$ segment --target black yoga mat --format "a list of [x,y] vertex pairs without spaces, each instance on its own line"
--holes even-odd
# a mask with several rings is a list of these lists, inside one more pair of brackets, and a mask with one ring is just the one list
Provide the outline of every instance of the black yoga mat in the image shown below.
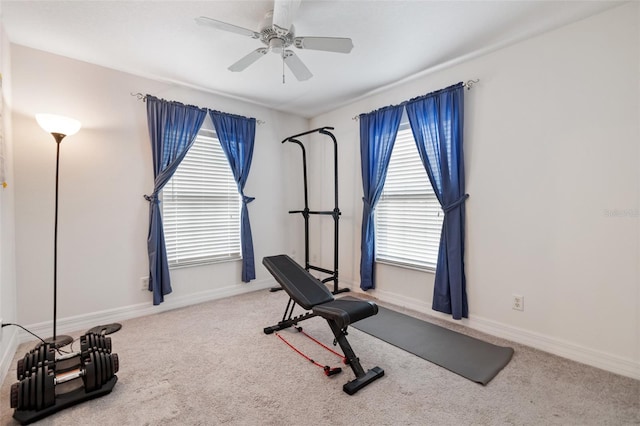
[[[497,346],[415,318],[380,306],[377,314],[359,321],[351,326],[373,336],[473,381],[485,385],[495,377],[501,369],[507,365],[514,352],[513,348]],[[358,300],[350,297],[344,298]]]

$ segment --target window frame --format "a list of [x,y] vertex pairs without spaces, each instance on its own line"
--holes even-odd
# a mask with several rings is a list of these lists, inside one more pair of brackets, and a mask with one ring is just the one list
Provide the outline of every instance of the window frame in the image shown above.
[[[435,272],[437,264],[444,214],[439,203],[420,157],[408,120],[404,117],[400,125],[391,156],[384,187],[375,209],[374,215],[375,231],[375,262],[410,269],[429,272]],[[413,199],[425,203],[423,222],[420,228],[421,236],[426,238],[426,252],[432,252],[421,261],[408,255],[411,249],[405,250],[401,248],[405,241],[401,239],[402,232],[406,235],[410,233],[409,226],[396,226],[392,223],[394,215],[384,211],[390,207],[384,202],[394,198],[398,200],[398,204],[403,202],[408,203]],[[405,186],[406,192],[389,193],[388,183],[393,191],[399,191],[401,187],[398,182],[401,177],[395,176],[398,159],[401,155],[406,163],[407,155],[411,155],[410,164],[404,164],[403,172],[413,179],[414,185]],[[415,153],[407,153],[412,149],[407,145],[412,145]],[[424,178],[425,185],[420,185],[420,178]],[[425,193],[416,192],[420,186]],[[394,241],[397,248],[392,248]],[[401,208],[396,205],[396,209]],[[383,228],[388,225],[388,229]]]
[[[239,193],[229,163],[215,132],[210,129],[200,129],[193,144],[171,178],[161,190],[161,210],[167,258],[170,269],[175,269],[242,260],[241,245],[241,217],[242,199]],[[228,245],[231,249],[222,254],[197,256],[193,255],[177,254],[179,242],[174,244],[173,240],[181,236],[174,236],[181,231],[171,226],[177,226],[180,205],[178,200],[172,201],[168,199],[172,193],[168,190],[176,183],[174,179],[185,179],[184,173],[179,169],[184,166],[201,167],[200,174],[195,173],[190,176],[193,181],[201,180],[205,177],[222,176],[224,181],[217,187],[213,186],[198,194],[188,194],[194,187],[193,183],[183,183],[183,193],[176,196],[188,199],[206,198],[213,201],[230,197],[237,199],[237,209],[228,209],[233,206],[231,202],[227,203],[227,211],[233,211],[232,218],[224,222],[224,227],[237,230],[234,237],[227,237]],[[208,149],[216,151],[211,158],[204,157],[200,144],[208,142],[214,144]],[[197,251],[193,248],[193,240],[183,234],[183,250]],[[203,192],[221,188],[226,187],[225,195],[210,195],[206,197],[202,196]],[[206,165],[202,165],[202,159],[219,167],[226,164],[226,170],[215,169],[206,171]],[[211,236],[204,244],[218,250],[225,244],[216,244],[215,237]],[[197,153],[200,155],[200,165],[194,165],[189,157]],[[215,220],[208,220],[208,227],[215,225]],[[191,201],[193,208],[198,201]],[[182,209],[186,210],[190,207],[182,205]],[[224,214],[221,208],[218,214]],[[228,231],[226,235],[233,235]],[[230,226],[234,223],[238,226]],[[168,211],[173,208],[173,212]]]

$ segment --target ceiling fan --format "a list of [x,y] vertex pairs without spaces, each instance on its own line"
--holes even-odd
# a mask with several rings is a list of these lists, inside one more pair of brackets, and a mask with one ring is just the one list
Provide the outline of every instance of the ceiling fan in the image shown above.
[[211,27],[260,40],[266,47],[258,48],[231,65],[228,69],[234,72],[239,72],[244,70],[269,52],[279,54],[283,61],[283,84],[284,82],[284,64],[286,64],[298,81],[309,80],[313,75],[297,55],[288,47],[293,46],[299,49],[316,50],[349,54],[353,47],[351,38],[325,37],[297,37],[292,22],[302,0],[275,0],[273,10],[267,12],[259,27],[259,31],[255,31],[203,16],[195,19],[198,24]]

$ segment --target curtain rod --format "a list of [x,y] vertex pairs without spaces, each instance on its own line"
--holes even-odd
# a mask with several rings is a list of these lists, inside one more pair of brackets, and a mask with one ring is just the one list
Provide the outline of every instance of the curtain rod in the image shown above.
[[[140,92],[136,93],[131,92],[130,94],[131,96],[135,96],[138,99],[136,100],[141,100],[144,102],[146,102],[146,98],[147,96],[141,93]],[[266,124],[266,122],[262,120],[258,119],[256,119],[256,123],[259,125],[264,124]]]
[[[478,79],[474,79],[476,80],[468,80],[468,81],[463,83],[462,86],[467,88],[467,90],[471,90],[474,84],[478,83],[480,80]],[[352,120],[357,121],[359,120],[359,115],[352,117]]]

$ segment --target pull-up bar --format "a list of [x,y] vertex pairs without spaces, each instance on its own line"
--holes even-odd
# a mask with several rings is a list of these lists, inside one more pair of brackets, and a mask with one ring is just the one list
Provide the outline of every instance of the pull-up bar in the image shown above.
[[[327,131],[329,130],[334,130],[334,127],[322,127],[317,129],[309,130],[309,131],[294,135],[284,139],[282,143],[289,141],[293,141],[295,138],[306,135],[318,132],[321,133],[325,134],[329,134],[331,133]],[[335,143],[335,139],[334,137],[334,141]]]

